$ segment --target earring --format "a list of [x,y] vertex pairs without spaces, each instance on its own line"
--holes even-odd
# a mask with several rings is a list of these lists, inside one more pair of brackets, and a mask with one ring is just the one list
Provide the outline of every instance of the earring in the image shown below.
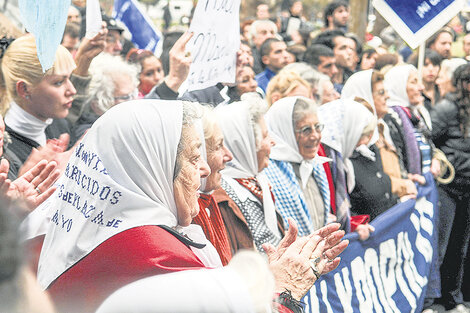
[[26,95],[25,98],[29,100],[31,99],[30,95]]

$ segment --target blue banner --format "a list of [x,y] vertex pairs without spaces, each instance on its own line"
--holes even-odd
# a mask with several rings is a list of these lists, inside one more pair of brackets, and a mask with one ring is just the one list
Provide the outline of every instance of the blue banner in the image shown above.
[[444,10],[456,0],[409,0],[405,1],[401,0],[384,0],[391,8],[403,21],[414,34],[427,24],[441,12]]
[[371,223],[376,228],[367,241],[360,241],[355,233],[348,234],[345,238],[350,240],[349,246],[341,256],[340,266],[334,271],[321,277],[303,300],[306,304],[306,312],[384,312],[388,313],[421,312],[425,296],[433,297],[439,296],[439,273],[436,265],[437,255],[437,229],[436,224],[438,216],[437,203],[437,191],[431,176],[427,176],[428,184],[419,189],[417,201],[412,200],[396,205],[379,216]]
[[158,43],[162,37],[161,33],[155,28],[152,22],[140,8],[136,0],[115,0],[114,5],[113,17],[117,20],[121,21],[126,25],[132,36],[132,41],[138,48],[153,51],[155,54]]

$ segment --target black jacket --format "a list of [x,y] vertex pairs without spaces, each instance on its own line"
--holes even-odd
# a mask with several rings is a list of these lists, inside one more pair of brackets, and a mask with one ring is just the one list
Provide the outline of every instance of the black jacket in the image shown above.
[[351,211],[356,214],[369,214],[372,221],[380,214],[395,205],[398,201],[398,197],[393,194],[391,188],[391,182],[390,178],[383,170],[379,149],[374,144],[369,149],[374,152],[377,160],[373,161],[363,156],[359,152],[355,151],[350,159],[353,164],[356,184],[354,189],[350,195],[351,205]]
[[458,109],[457,105],[450,96],[446,96],[445,98],[438,102],[431,113],[432,125],[433,125],[432,136],[435,146],[443,151],[455,169],[456,180],[463,179],[467,181],[467,184],[470,184],[470,134],[465,138],[460,128],[458,116]]

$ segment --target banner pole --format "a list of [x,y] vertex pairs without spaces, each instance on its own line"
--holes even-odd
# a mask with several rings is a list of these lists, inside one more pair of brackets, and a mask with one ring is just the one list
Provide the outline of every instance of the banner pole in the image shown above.
[[426,42],[424,42],[419,46],[418,57],[418,79],[421,84],[422,82],[422,72],[424,64],[425,59],[425,46]]

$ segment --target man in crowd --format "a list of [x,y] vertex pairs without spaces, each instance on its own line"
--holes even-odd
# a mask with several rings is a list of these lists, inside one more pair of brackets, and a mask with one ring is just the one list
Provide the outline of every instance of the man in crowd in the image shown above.
[[256,8],[256,16],[257,20],[269,20],[270,18],[269,6],[265,3],[260,3]]
[[426,47],[437,52],[443,59],[450,59],[452,55],[451,48],[453,40],[453,36],[454,36],[453,32],[450,28],[446,27],[440,30],[433,35],[427,42]]
[[354,40],[345,36],[344,32],[340,30],[330,30],[322,33],[315,38],[314,44],[322,44],[332,49],[336,60],[336,65],[339,71],[333,76],[332,80],[335,85],[335,89],[340,93],[345,82],[353,73],[351,69],[357,61],[355,54],[356,44]]
[[254,64],[253,69],[256,74],[262,72],[264,68],[262,64],[261,59],[260,50],[261,46],[266,39],[275,37],[277,33],[277,27],[275,23],[269,20],[255,20],[251,25],[250,31],[251,35],[252,45],[252,52],[254,59]]
[[74,57],[76,53],[80,42],[80,25],[76,23],[72,22],[66,24],[61,44],[62,44]]
[[331,79],[338,73],[338,69],[336,66],[336,61],[333,50],[328,47],[324,45],[318,44],[314,44],[309,46],[306,51],[304,55],[304,62],[305,62],[317,68],[319,72],[320,72],[326,75]]
[[465,58],[468,62],[470,59],[470,33],[468,34],[466,34],[463,39],[463,49],[465,54]]
[[256,75],[256,80],[260,88],[265,92],[268,84],[272,77],[276,75],[283,67],[290,63],[290,58],[289,54],[287,50],[287,46],[285,42],[275,38],[268,38],[261,46],[261,55],[262,61],[266,68],[264,71]]
[[120,26],[117,25],[116,20],[110,17],[103,15],[102,19],[107,24],[108,33],[106,39],[106,46],[104,52],[114,55],[120,55],[121,51],[123,50],[122,39],[121,37],[123,30]]
[[324,11],[324,23],[325,29],[331,30],[336,29],[340,29],[347,32],[349,17],[349,7],[348,3],[342,0],[337,0],[328,4]]

